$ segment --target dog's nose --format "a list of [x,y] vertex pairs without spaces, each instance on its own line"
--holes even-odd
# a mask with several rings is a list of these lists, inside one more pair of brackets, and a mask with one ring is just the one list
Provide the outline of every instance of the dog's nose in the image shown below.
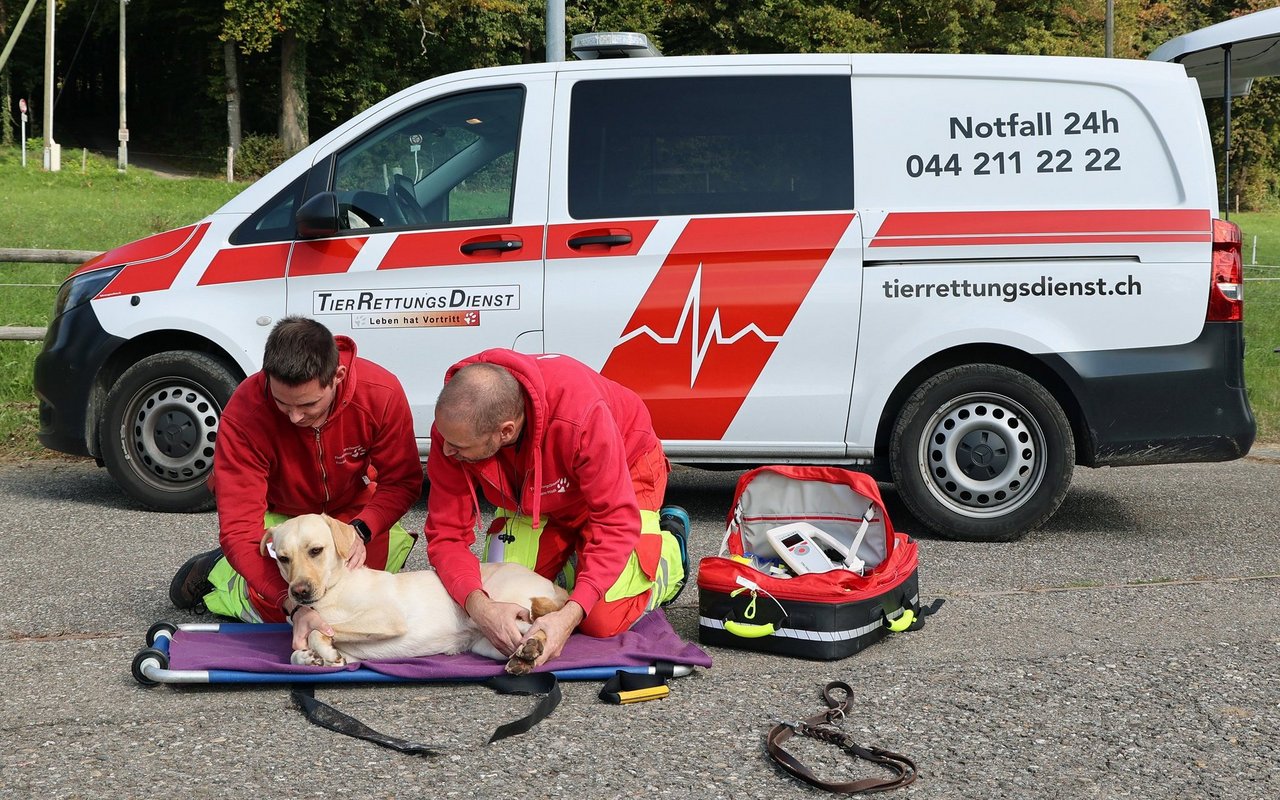
[[309,583],[290,586],[289,591],[295,601],[301,603],[307,603],[311,601],[312,597],[312,588]]

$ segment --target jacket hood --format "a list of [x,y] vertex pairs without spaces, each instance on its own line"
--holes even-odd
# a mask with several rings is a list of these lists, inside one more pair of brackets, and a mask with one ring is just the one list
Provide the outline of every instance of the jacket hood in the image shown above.
[[544,356],[532,356],[506,349],[496,348],[487,350],[458,362],[447,370],[445,378],[446,384],[459,369],[472,364],[483,363],[493,364],[507,369],[523,387],[525,398],[525,421],[523,435],[527,437],[533,464],[533,487],[530,514],[534,529],[540,527],[540,513],[542,477],[542,448],[548,424],[546,389],[542,374],[536,363],[537,359]]

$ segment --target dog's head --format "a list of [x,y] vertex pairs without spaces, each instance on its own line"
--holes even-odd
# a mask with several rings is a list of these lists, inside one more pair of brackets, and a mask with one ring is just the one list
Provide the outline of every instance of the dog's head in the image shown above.
[[260,552],[265,556],[268,542],[273,545],[279,570],[289,586],[289,593],[299,604],[312,604],[321,599],[327,591],[346,574],[345,561],[354,545],[356,533],[353,527],[326,515],[309,514],[295,517],[266,531],[260,544]]

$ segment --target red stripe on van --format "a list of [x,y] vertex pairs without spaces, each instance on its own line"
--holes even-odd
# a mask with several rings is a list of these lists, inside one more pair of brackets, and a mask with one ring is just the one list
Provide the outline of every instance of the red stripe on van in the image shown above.
[[1016,211],[980,212],[891,212],[874,236],[871,247],[1012,244],[1044,243],[1030,237],[1049,237],[1046,241],[1060,243],[1091,241],[1086,235],[1109,237],[1092,241],[1126,242],[1150,242],[1211,241],[1210,216],[1207,209],[1112,210]]
[[[521,226],[515,227],[437,231],[401,234],[394,241],[379,266],[379,270],[432,267],[479,262],[541,261],[543,257],[543,226]],[[510,251],[480,250],[470,254],[463,254],[460,248],[468,242],[496,241],[500,239],[521,241],[522,247]]]
[[[560,259],[586,257],[627,256],[637,254],[656,225],[658,220],[629,220],[630,221],[556,224],[549,226],[547,242],[547,259]],[[611,245],[581,245],[575,248],[569,245],[569,240],[590,237],[618,236],[631,236],[631,241],[625,244]]]
[[188,232],[187,238],[180,246],[164,255],[147,261],[139,261],[128,264],[96,297],[105,298],[126,294],[136,294],[168,289],[208,229],[208,222],[189,229],[180,229]]
[[1210,234],[1198,234],[1164,233],[1160,234],[1079,234],[1057,235],[987,236],[957,237],[907,237],[891,240],[875,239],[870,246],[876,247],[960,246],[1051,244],[1169,242],[1210,242]]
[[290,242],[231,248],[218,251],[198,282],[200,286],[283,278],[288,259]]
[[367,240],[367,237],[345,238],[298,241],[294,246],[292,255],[289,260],[289,277],[295,277],[316,275],[339,274],[347,272]]
[[629,320],[601,370],[603,375],[639,391],[651,413],[656,431],[662,439],[719,440],[724,435],[855,215],[847,214],[766,217],[694,218],[687,223]]
[[105,252],[87,261],[73,272],[71,276],[95,269],[123,264],[154,260],[172,254],[186,242],[197,228],[196,224],[152,235]]

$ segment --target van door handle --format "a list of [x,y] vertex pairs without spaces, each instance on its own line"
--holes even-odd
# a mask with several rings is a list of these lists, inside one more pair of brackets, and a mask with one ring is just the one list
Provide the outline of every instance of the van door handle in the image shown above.
[[460,251],[467,256],[480,251],[496,250],[502,252],[509,252],[523,248],[523,242],[518,239],[497,239],[493,240],[470,241],[463,243],[460,247]]
[[593,245],[602,245],[608,247],[626,245],[632,243],[632,236],[628,233],[621,234],[577,236],[569,239],[567,243],[570,248],[577,249]]

